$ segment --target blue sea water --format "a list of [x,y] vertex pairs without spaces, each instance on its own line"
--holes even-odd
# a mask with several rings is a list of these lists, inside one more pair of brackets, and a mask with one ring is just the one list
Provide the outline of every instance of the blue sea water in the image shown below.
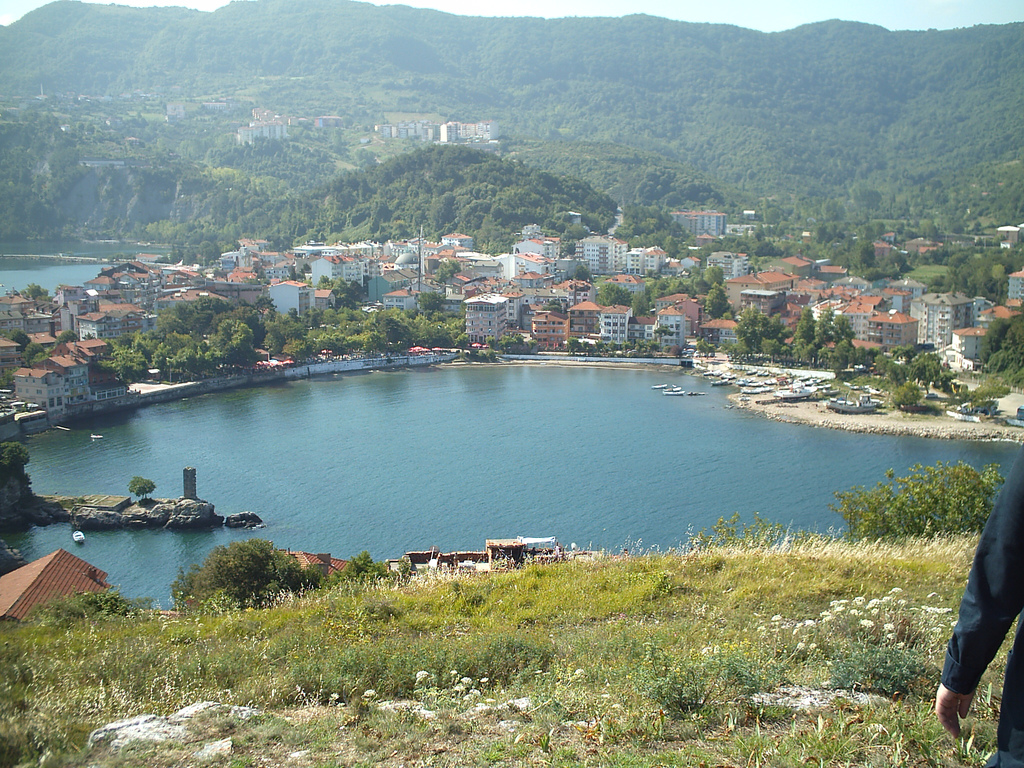
[[[684,543],[690,534],[738,511],[749,520],[753,512],[792,528],[826,531],[843,523],[829,508],[836,491],[879,483],[889,467],[901,474],[913,465],[962,460],[979,467],[994,462],[1008,469],[1017,445],[856,434],[773,421],[727,406],[725,392],[683,372],[527,365],[503,367],[448,366],[435,369],[335,376],[206,396],[150,407],[27,438],[33,487],[39,494],[125,493],[134,474],[156,481],[156,497],[181,495],[183,467],[196,467],[199,495],[215,504],[219,515],[251,509],[266,521],[267,529],[253,531],[167,532],[94,532],[74,551],[105,571],[127,596],[151,596],[166,607],[177,570],[201,561],[213,546],[252,536],[272,539],[276,546],[348,557],[367,549],[376,560],[435,545],[445,550],[482,548],[485,538],[554,535],[565,545],[610,549],[669,549]],[[29,560],[71,544],[69,526],[57,525],[7,537]],[[671,382],[708,393],[702,397],[662,397],[651,385]]]

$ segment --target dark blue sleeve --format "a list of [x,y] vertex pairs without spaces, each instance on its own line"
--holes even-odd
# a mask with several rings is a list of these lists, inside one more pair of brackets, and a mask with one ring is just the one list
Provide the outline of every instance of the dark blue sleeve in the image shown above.
[[1024,554],[1024,448],[1016,457],[980,538],[960,608],[958,621],[948,645],[942,679],[943,685],[957,693],[966,694],[974,691],[983,673],[998,651],[1012,623],[1024,607],[1024,572],[1020,566]]

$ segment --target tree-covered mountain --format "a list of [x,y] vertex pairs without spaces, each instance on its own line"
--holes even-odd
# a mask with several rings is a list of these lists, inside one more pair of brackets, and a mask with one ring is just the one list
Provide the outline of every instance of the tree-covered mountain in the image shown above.
[[259,0],[231,3],[210,14],[176,8],[139,9],[59,0],[0,30],[0,78],[6,93],[27,97],[43,91],[114,95],[135,90],[161,91],[177,98],[232,97],[284,111],[342,115],[366,124],[380,122],[385,112],[442,114],[453,120],[497,119],[506,134],[519,138],[613,143],[651,152],[723,180],[747,195],[844,193],[857,183],[884,190],[908,186],[983,162],[1014,160],[1023,145],[1024,24],[900,33],[857,23],[825,22],[770,35],[727,25],[692,24],[649,17],[552,19],[463,17],[400,6],[379,7],[346,0]]

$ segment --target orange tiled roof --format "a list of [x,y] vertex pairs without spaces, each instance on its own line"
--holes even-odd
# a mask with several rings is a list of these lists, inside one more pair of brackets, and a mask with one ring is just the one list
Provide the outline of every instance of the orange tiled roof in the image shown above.
[[22,619],[36,606],[56,597],[82,592],[99,592],[111,587],[106,581],[107,574],[63,549],[58,550],[0,577],[0,619]]

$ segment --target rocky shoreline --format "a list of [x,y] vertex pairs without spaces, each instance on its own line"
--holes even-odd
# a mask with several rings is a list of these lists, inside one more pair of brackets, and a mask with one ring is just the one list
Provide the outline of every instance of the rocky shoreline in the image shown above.
[[909,414],[894,410],[888,410],[867,414],[840,414],[830,411],[822,401],[778,402],[766,398],[741,400],[741,395],[737,393],[728,397],[735,406],[777,421],[870,434],[954,440],[1024,442],[1024,429],[993,421],[968,422],[960,421],[948,416],[936,416]]

